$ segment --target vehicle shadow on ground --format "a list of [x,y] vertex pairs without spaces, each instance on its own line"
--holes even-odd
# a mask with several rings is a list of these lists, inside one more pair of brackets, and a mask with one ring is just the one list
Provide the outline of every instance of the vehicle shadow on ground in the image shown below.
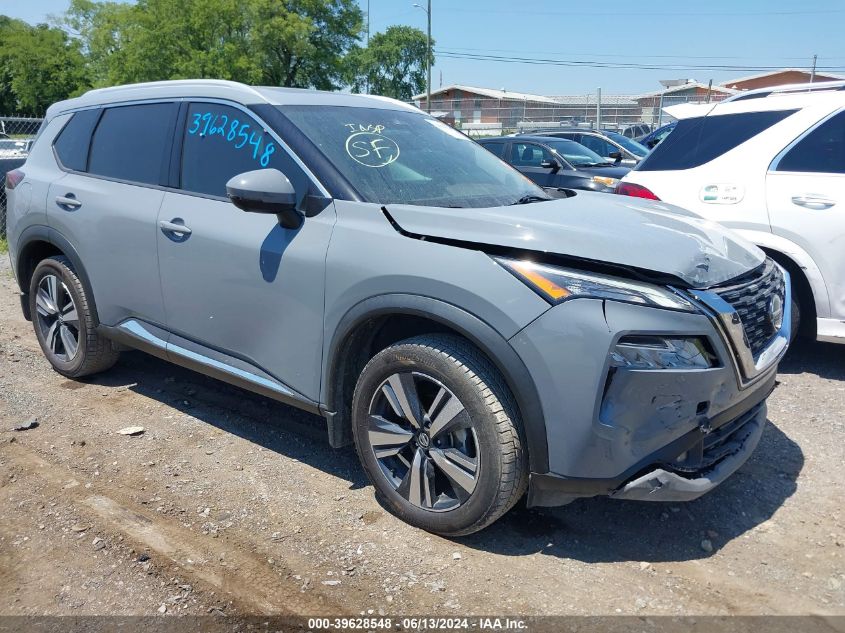
[[[701,540],[708,539],[715,550],[770,518],[796,490],[796,480],[805,461],[800,447],[769,421],[760,443],[748,463],[717,489],[694,502],[673,504],[617,501],[602,497],[580,500],[561,508],[526,509],[520,505],[483,532],[457,540],[468,547],[496,554],[516,556],[537,553],[589,562],[645,561],[654,562],[677,561],[706,558],[710,553],[701,548]],[[353,449],[333,450],[328,446],[324,419],[138,352],[128,352],[112,371],[89,379],[96,384],[115,387],[125,386],[137,393],[183,411],[212,426],[274,452],[299,461],[349,482],[349,490],[370,486]],[[785,365],[795,371],[834,374],[836,350],[825,350],[820,361],[818,352],[797,350],[795,359],[786,358]]]
[[108,387],[125,387],[136,393],[168,405],[218,429],[246,440],[262,448],[302,462],[349,482],[349,490],[358,489],[370,485],[354,451],[350,448],[335,450],[328,445],[326,423],[323,418],[183,368],[140,352],[125,352],[116,366],[108,372],[88,378],[84,381]]
[[702,548],[702,541],[709,540],[714,551],[770,518],[775,512],[797,489],[796,480],[805,460],[800,447],[769,421],[759,445],[747,463],[717,489],[692,502],[682,503],[656,503],[614,500],[604,497],[582,499],[560,508],[527,509],[519,506],[485,531],[460,540],[465,546],[498,554],[517,556],[536,553],[588,562],[646,561],[651,562],[685,561],[709,557],[712,553]]

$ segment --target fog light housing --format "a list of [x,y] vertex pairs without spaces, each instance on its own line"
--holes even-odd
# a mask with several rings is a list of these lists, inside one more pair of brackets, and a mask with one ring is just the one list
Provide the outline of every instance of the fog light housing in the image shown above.
[[697,337],[641,336],[626,336],[621,338],[610,354],[611,366],[619,368],[647,370],[674,369],[707,369],[718,366],[718,359],[705,338]]

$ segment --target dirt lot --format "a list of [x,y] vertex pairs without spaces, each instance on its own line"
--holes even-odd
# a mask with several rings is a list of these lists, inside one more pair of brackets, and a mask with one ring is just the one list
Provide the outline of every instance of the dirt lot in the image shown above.
[[[29,323],[22,318],[6,255],[0,256],[0,614],[382,614],[845,614],[845,540],[842,472],[845,456],[845,346],[810,344],[793,349],[782,366],[781,384],[770,400],[770,425],[749,464],[718,490],[686,506],[592,499],[554,510],[514,511],[490,529],[452,542],[408,527],[386,513],[373,496],[352,450],[334,451],[327,446],[319,419],[137,353],[126,353],[112,372],[79,383],[54,373],[42,357]],[[117,434],[119,428],[142,425],[147,431],[137,438]],[[38,428],[15,432],[10,429],[36,416]]]

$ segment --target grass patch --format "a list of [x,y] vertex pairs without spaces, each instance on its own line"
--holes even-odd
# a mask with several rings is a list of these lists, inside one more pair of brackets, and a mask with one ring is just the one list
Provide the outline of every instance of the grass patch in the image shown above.
[[5,254],[8,250],[8,245],[7,241],[5,237],[0,237],[0,254]]

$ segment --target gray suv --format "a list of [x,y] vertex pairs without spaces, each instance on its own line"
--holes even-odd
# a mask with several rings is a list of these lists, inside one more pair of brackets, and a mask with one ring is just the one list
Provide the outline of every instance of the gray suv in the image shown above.
[[77,378],[110,368],[125,348],[138,349],[323,416],[334,448],[353,443],[382,503],[407,523],[451,537],[483,529],[526,494],[529,506],[562,505],[576,498],[603,495],[624,499],[691,500],[713,488],[743,464],[760,440],[777,366],[790,338],[789,276],[758,249],[724,229],[671,205],[616,196],[562,190],[555,199],[465,136],[411,106],[383,98],[195,80],[100,89],[52,106],[26,163],[8,174],[10,259],[22,293],[22,307],[48,360],[61,375]]

